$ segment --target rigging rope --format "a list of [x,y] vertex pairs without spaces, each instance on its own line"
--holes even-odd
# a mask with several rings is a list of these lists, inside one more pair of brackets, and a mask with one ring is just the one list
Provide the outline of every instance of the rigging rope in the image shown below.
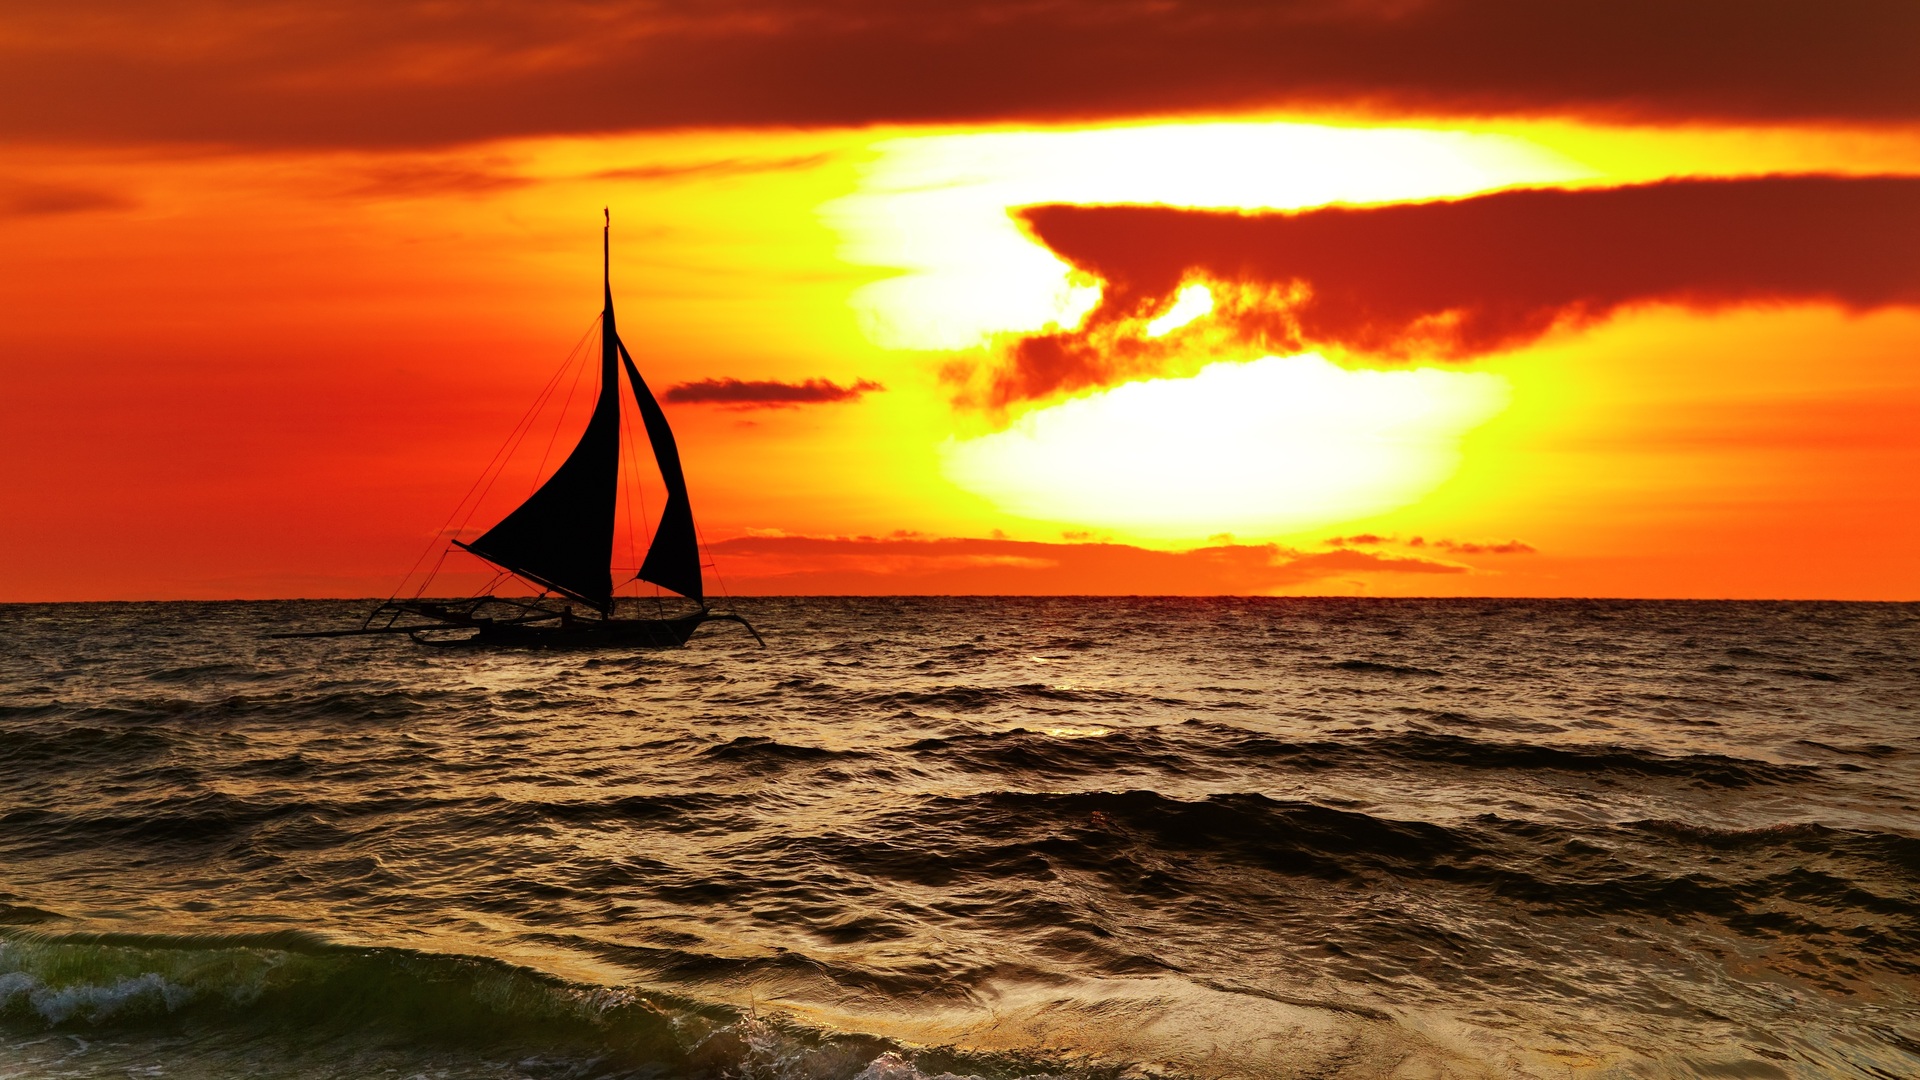
[[[566,399],[558,413],[541,460],[533,475],[532,482],[529,489],[529,495],[538,490],[544,471],[545,465],[550,456],[553,447],[586,367],[584,363],[577,368]],[[575,352],[580,351],[577,344]]]
[[[464,531],[513,453],[531,430],[538,415],[569,368],[573,366],[584,345],[599,325],[601,317],[597,315],[581,338],[573,347],[481,472],[435,533],[387,600],[389,604],[404,590],[407,583],[439,542],[443,540],[464,506],[473,500],[455,532]],[[443,548],[441,557],[413,595],[415,599],[422,595],[443,564],[451,548]],[[481,489],[478,498],[474,498],[475,489]]]
[[581,362],[583,347],[598,323],[597,318],[569,353],[561,368],[531,407],[503,455],[499,457],[497,469],[490,463],[491,476],[483,473],[486,484],[478,496],[468,508],[455,532],[464,532],[484,504],[493,486],[504,476],[507,466],[527,435],[531,434],[539,414],[551,400],[559,381],[568,370]]

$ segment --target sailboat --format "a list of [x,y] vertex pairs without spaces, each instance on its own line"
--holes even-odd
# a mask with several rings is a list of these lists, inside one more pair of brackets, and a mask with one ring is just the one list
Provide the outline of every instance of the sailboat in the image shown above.
[[[408,634],[425,643],[550,647],[592,646],[662,648],[683,646],[701,625],[715,621],[736,622],[762,640],[742,616],[709,610],[696,530],[678,446],[666,417],[617,332],[610,282],[610,211],[603,232],[603,297],[599,393],[587,426],[569,456],[523,503],[470,543],[453,539],[452,544],[540,591],[533,599],[483,594],[458,600],[389,597],[357,629],[271,635],[275,637],[329,637],[368,634]],[[668,496],[643,561],[634,577],[692,601],[698,609],[675,617],[618,616],[612,568],[621,441],[620,373],[624,370]]]

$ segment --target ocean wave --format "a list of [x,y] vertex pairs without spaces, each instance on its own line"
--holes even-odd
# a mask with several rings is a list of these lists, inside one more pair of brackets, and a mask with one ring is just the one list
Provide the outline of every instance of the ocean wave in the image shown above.
[[15,853],[45,853],[62,850],[92,850],[105,843],[180,851],[220,846],[239,852],[272,854],[292,849],[315,850],[347,845],[364,826],[405,820],[426,834],[444,837],[517,832],[552,825],[600,827],[642,826],[670,831],[721,828],[730,822],[728,810],[748,797],[719,793],[603,796],[572,801],[480,796],[401,795],[351,799],[241,797],[218,791],[203,791],[184,797],[146,799],[122,804],[111,811],[46,807],[24,808],[0,813],[0,835]]
[[516,1060],[535,1053],[559,1076],[751,1076],[780,1080],[959,1080],[956,1066],[968,1077],[1099,1076],[1065,1062],[910,1046],[879,1036],[825,1031],[780,1014],[766,1016],[686,997],[615,987],[583,985],[493,959],[332,944],[309,933],[279,932],[254,935],[162,936],[120,935],[0,935],[0,1030],[129,1036],[175,1032],[289,1042],[351,1060],[355,1047],[404,1046],[420,1052],[452,1048],[474,1058]]
[[[1287,891],[1283,879],[1468,894],[1525,906],[1534,912],[1593,918],[1632,912],[1663,919],[1708,918],[1744,934],[1852,932],[1866,915],[1887,944],[1898,947],[1882,970],[1920,970],[1900,958],[1920,954],[1920,918],[1905,899],[1920,882],[1911,863],[1920,842],[1901,836],[1830,831],[1756,830],[1752,836],[1691,832],[1653,821],[1616,826],[1551,824],[1485,815],[1451,825],[1405,820],[1251,793],[1226,793],[1188,801],[1147,790],[1067,793],[1004,791],[928,798],[910,814],[945,840],[937,851],[874,844],[844,833],[793,837],[782,848],[812,861],[916,889],[956,890],[983,883],[1051,883],[1070,873],[1110,883],[1112,895],[1138,901],[1243,903]],[[1008,926],[1083,928],[1074,948],[1105,965],[1109,932],[1087,921],[1085,914],[1022,898],[1000,914]],[[1728,866],[1672,843],[1770,845],[1771,851]],[[1648,846],[1649,834],[1668,842]]]
[[[125,804],[111,811],[36,809],[30,819],[9,822],[23,844],[41,847],[71,843],[128,842],[146,845],[204,845],[231,840],[270,823],[324,811],[320,805],[302,800],[286,801],[235,796],[218,791],[202,791],[182,797]],[[20,826],[31,826],[31,836],[21,832]]]
[[1338,670],[1399,676],[1425,676],[1440,677],[1444,673],[1431,668],[1377,661],[1350,659],[1331,663],[1327,667]]
[[206,681],[229,682],[261,681],[273,678],[272,674],[260,671],[249,665],[231,662],[214,662],[156,668],[146,671],[143,676],[148,681],[166,683],[189,683]]
[[[1786,784],[1817,780],[1822,771],[1816,766],[1779,764],[1716,754],[1667,755],[1625,746],[1496,742],[1454,735],[1412,732],[1345,743],[1355,752],[1470,769],[1538,770],[1611,776],[1623,775],[1678,779],[1718,787],[1742,787],[1764,784]],[[1242,747],[1252,752],[1252,740]]]
[[54,728],[22,728],[0,729],[0,759],[16,765],[42,770],[81,770],[122,765],[157,758],[178,745],[181,737],[166,730],[143,726],[98,726],[86,724],[72,724]]
[[575,825],[604,825],[632,823],[671,829],[707,825],[702,816],[727,811],[747,801],[746,796],[724,793],[688,793],[684,794],[629,795],[607,798],[591,798],[574,801],[538,800],[512,800],[495,797],[476,801],[464,808],[468,818],[488,826],[560,823]]
[[[485,693],[467,690],[435,690],[324,685],[300,691],[281,690],[202,697],[183,695],[127,695],[86,703],[52,703],[19,708],[0,719],[47,719],[102,729],[162,725],[177,729],[201,723],[229,723],[235,721],[294,723],[333,721],[360,723],[394,723],[448,709],[486,707],[492,703]],[[235,682],[229,677],[214,681]]]
[[1663,819],[1648,819],[1628,823],[1628,827],[1700,847],[1732,852],[1774,851],[1806,857],[1845,856],[1878,863],[1893,873],[1911,878],[1920,886],[1920,837],[1887,832],[1829,827],[1815,822],[1786,823],[1746,829],[1717,828]]
[[259,934],[179,936],[103,934],[0,936],[1,1017],[49,1026],[131,1026],[231,1013],[294,1023],[395,1024],[458,1035],[482,1034],[505,1019],[538,1023],[597,1022],[614,1002],[583,996],[562,982],[493,960],[441,956],[404,950],[335,945],[307,932],[283,931]]
[[1307,771],[1362,770],[1437,765],[1464,771],[1500,770],[1671,779],[1707,786],[1732,788],[1813,781],[1822,775],[1818,766],[1781,764],[1712,754],[1670,755],[1624,746],[1506,742],[1440,733],[1405,732],[1330,740],[1282,739],[1191,720],[1173,727],[1115,728],[1098,738],[1067,738],[1022,727],[1000,732],[968,733],[918,740],[905,748],[916,754],[954,759],[977,771],[995,773],[1004,770],[1051,772],[1137,768],[1178,772],[1195,765],[1278,764]]
[[[1185,853],[1333,880],[1387,868],[1404,874],[1419,866],[1482,854],[1486,850],[1464,831],[1424,822],[1395,820],[1304,802],[1274,799],[1258,793],[1224,793],[1189,801],[1146,790],[1063,793],[996,791],[969,796],[933,796],[919,815],[942,826],[953,838],[978,837],[976,854],[989,860],[968,870],[997,874],[1019,873],[1011,861],[1024,851],[1091,868],[1115,854],[1113,840],[1128,840],[1146,844],[1156,851]],[[967,850],[956,842],[943,862],[949,871]]]
[[893,691],[853,695],[875,706],[885,708],[939,708],[960,711],[975,711],[998,707],[1020,707],[1049,712],[1048,706],[1091,704],[1108,704],[1138,700],[1138,695],[1123,691],[1051,685],[1040,683],[1023,683],[1009,686],[952,686],[922,691]]
[[777,767],[792,763],[855,758],[867,756],[859,751],[837,750],[801,745],[786,744],[765,736],[741,735],[728,742],[709,747],[699,752],[705,757],[752,766]]

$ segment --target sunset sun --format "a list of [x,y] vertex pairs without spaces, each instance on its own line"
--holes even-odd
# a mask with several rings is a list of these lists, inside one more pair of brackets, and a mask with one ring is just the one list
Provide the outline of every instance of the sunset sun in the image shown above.
[[1254,539],[1342,525],[1411,504],[1446,480],[1459,463],[1461,436],[1502,410],[1509,388],[1499,376],[1436,370],[1350,371],[1308,354],[1211,365],[1190,379],[1142,381],[1028,413],[1004,431],[952,443],[943,451],[946,472],[957,484],[1022,517],[1136,539],[1198,540],[1216,532]]

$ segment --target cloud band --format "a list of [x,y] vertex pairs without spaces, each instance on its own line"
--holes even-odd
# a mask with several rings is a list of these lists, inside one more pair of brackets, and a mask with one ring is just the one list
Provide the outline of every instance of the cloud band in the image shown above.
[[[1321,347],[1392,360],[1417,356],[1460,359],[1521,347],[1555,329],[1588,326],[1635,304],[1671,303],[1704,310],[1749,304],[1830,303],[1853,311],[1920,302],[1920,178],[1797,176],[1731,180],[1682,180],[1619,188],[1519,190],[1448,201],[1256,214],[1134,206],[1040,206],[1019,212],[1031,234],[1066,261],[1102,281],[1102,301],[1078,329],[1020,339],[986,381],[985,395],[995,406],[1162,373],[1203,341],[1207,348],[1285,353]],[[1178,330],[1156,336],[1148,326],[1185,284],[1205,281],[1215,292],[1212,313]]]

